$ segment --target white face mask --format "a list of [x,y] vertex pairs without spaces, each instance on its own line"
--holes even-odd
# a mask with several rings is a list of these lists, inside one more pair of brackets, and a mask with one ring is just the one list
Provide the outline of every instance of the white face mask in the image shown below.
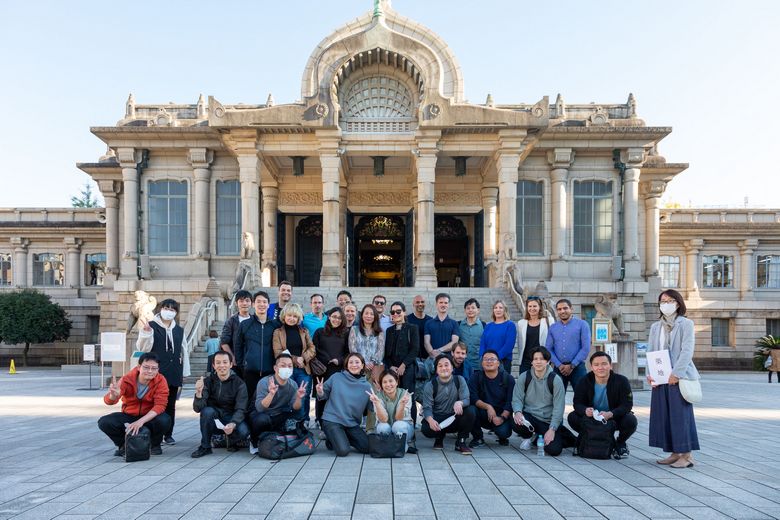
[[678,306],[676,302],[674,303],[661,303],[659,306],[661,313],[666,316],[670,316],[676,312]]
[[166,321],[170,321],[174,319],[177,313],[173,310],[167,309],[162,309],[160,313],[161,318]]
[[293,368],[289,367],[283,367],[278,369],[278,376],[282,379],[286,380],[291,378],[293,373]]

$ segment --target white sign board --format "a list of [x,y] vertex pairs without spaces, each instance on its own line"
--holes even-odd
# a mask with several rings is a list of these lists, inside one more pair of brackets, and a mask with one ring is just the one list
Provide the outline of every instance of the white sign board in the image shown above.
[[647,360],[647,365],[646,372],[653,380],[653,385],[667,384],[672,371],[672,368],[668,349],[659,351],[647,352],[646,356]]
[[83,361],[95,362],[95,344],[83,344]]
[[611,357],[612,363],[619,363],[618,354],[617,343],[604,343],[604,349],[605,353]]
[[636,343],[637,359],[637,367],[646,367],[647,365],[646,355],[647,349],[647,343],[639,342]]
[[126,334],[123,332],[105,332],[101,334],[101,361],[107,361],[126,362],[126,354],[125,350],[126,340]]

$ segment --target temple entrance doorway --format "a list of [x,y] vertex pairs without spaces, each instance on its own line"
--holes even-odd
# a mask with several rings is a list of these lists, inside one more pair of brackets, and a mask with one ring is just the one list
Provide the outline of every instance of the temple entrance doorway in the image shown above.
[[436,215],[434,221],[434,234],[435,268],[439,287],[470,287],[469,252],[469,240],[467,230],[462,220],[456,217],[447,215]]
[[406,286],[405,271],[407,261],[406,224],[403,217],[394,215],[369,215],[355,218],[354,243],[353,261],[355,266],[356,285],[364,287],[397,287]]
[[296,275],[295,284],[301,286],[318,287],[322,265],[323,236],[322,215],[313,215],[305,218],[299,222],[296,228]]

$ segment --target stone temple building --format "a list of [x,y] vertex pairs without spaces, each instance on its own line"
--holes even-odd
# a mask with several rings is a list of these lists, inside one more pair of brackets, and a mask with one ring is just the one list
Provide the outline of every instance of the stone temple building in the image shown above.
[[[640,341],[657,313],[656,298],[662,287],[679,287],[690,299],[699,330],[697,360],[732,365],[750,363],[752,341],[768,327],[780,327],[780,237],[777,211],[729,212],[661,209],[660,199],[668,182],[687,168],[685,163],[667,162],[658,152],[660,143],[673,129],[647,123],[637,112],[637,101],[630,93],[624,102],[571,104],[560,95],[512,104],[468,103],[464,96],[464,78],[453,51],[432,31],[396,12],[386,0],[324,38],[303,65],[299,102],[277,105],[270,95],[264,104],[223,104],[218,96],[200,97],[196,104],[140,104],[130,95],[123,118],[114,126],[90,128],[109,150],[99,161],[77,164],[96,181],[105,200],[105,210],[58,210],[71,227],[52,229],[45,245],[32,243],[32,228],[52,222],[51,216],[30,220],[28,210],[0,213],[0,262],[9,260],[3,279],[8,286],[41,286],[86,316],[75,344],[105,330],[125,330],[135,290],[181,300],[189,332],[196,336],[225,314],[224,302],[239,287],[273,287],[282,279],[329,294],[343,287],[390,287],[408,303],[416,292],[450,288],[456,309],[477,288],[488,288],[489,297],[521,300],[514,287],[530,292],[543,280],[552,298],[569,297],[583,316],[593,317],[595,297],[608,292],[621,306],[628,333]],[[52,253],[66,272],[59,285],[36,283],[38,256]],[[105,232],[99,248],[91,228],[76,226],[90,214]],[[100,283],[89,275],[94,263]]]

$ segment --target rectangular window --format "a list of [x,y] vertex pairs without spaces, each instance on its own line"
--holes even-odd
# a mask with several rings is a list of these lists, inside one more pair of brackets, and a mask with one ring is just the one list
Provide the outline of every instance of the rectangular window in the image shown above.
[[775,337],[780,337],[780,319],[766,319],[766,334]]
[[730,320],[728,319],[715,318],[711,320],[711,345],[714,347],[719,347],[730,346],[729,334],[730,330]]
[[186,182],[170,181],[149,182],[148,211],[149,233],[149,253],[153,255],[169,254],[174,255],[187,253],[188,224],[187,220],[188,190]]
[[756,287],[761,288],[780,288],[780,255],[757,255],[756,276]]
[[64,282],[64,275],[65,273],[62,254],[47,253],[33,254],[33,285],[38,286],[62,286]]
[[595,306],[591,305],[581,305],[581,319],[588,323],[589,328],[592,328],[592,321],[596,316],[596,311]]
[[12,258],[12,255],[7,253],[0,253],[0,286],[11,286],[13,283]]
[[609,255],[612,251],[612,182],[583,181],[574,183],[573,223],[574,254],[582,254]]
[[665,288],[675,288],[679,287],[680,262],[680,258],[676,256],[660,256],[659,263],[660,274],[662,281],[662,286]]
[[100,316],[87,316],[86,329],[86,343],[97,344],[100,342],[99,334],[100,322]]
[[85,255],[85,285],[90,286],[102,286],[106,270],[106,253],[95,253]]
[[216,241],[218,255],[240,255],[241,229],[241,198],[239,181],[217,181],[216,186],[216,194],[217,198],[216,205]]
[[520,181],[517,185],[516,211],[517,219],[517,253],[522,254],[543,254],[543,182],[525,181]]
[[703,258],[703,269],[702,286],[706,288],[724,288],[733,287],[733,257],[721,255],[705,255]]

